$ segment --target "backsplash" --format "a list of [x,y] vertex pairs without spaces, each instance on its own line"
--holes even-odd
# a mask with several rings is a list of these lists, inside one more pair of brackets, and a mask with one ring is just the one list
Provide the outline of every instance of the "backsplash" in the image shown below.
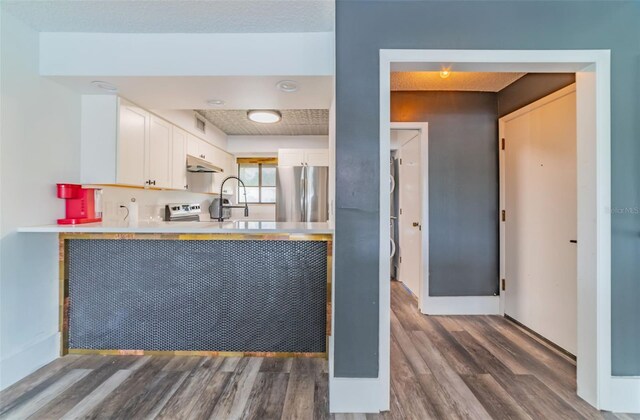
[[[124,223],[127,215],[127,209],[121,208],[122,205],[129,208],[133,198],[138,207],[138,222],[164,221],[165,205],[171,203],[191,203],[198,204],[202,207],[201,221],[209,221],[209,206],[213,197],[211,194],[202,194],[185,191],[157,190],[149,190],[136,188],[116,187],[102,187],[102,200],[103,222],[113,224]],[[244,217],[242,209],[233,209],[231,216],[235,219],[262,220],[275,220],[275,205],[253,205],[249,204],[250,213],[248,218]]]

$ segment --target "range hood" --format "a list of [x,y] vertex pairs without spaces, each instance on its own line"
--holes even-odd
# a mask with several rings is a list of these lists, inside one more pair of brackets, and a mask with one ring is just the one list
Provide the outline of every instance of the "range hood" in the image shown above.
[[223,169],[214,165],[209,162],[197,157],[191,155],[187,155],[187,164],[186,168],[188,172],[199,173],[220,173],[224,172]]

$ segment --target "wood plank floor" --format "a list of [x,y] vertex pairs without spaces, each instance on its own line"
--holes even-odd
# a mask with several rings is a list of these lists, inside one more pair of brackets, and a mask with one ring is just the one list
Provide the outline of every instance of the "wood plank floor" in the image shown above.
[[501,317],[475,316],[429,317],[419,314],[415,300],[399,282],[392,282],[391,351],[392,358],[391,411],[374,415],[350,414],[328,415],[328,396],[327,362],[321,359],[221,358],[142,356],[68,356],[58,359],[0,393],[0,418],[5,419],[258,419],[402,419],[640,419],[636,416],[598,412],[575,395],[575,366],[573,362]]

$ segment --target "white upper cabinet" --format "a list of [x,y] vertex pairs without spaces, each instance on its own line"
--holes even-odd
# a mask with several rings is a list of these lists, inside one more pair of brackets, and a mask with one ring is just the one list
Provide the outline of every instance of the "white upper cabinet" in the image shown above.
[[329,166],[329,153],[328,149],[306,149],[305,152],[305,166]]
[[278,166],[304,166],[304,149],[278,149]]
[[148,159],[148,184],[155,187],[162,188],[172,188],[171,175],[172,137],[172,125],[166,121],[151,114],[150,121],[150,134],[147,157]]
[[149,113],[142,109],[133,105],[122,103],[120,107],[117,152],[117,169],[116,176],[118,184],[143,186],[147,180],[144,162],[146,159],[146,146],[148,142],[149,134]]
[[196,137],[191,134],[187,134],[187,154],[196,157],[200,157],[200,155],[199,146],[202,141]]
[[171,162],[171,188],[176,189],[187,189],[186,157],[187,153],[187,133],[183,130],[173,125],[172,130]]
[[278,166],[329,166],[329,153],[328,149],[278,149]]
[[[186,156],[191,155],[205,160],[224,171],[210,176],[211,186],[205,190],[213,192],[219,192],[222,180],[227,176],[234,173],[234,156],[193,135],[165,120],[121,98],[104,95],[82,95],[81,150],[81,182],[88,184],[112,184],[169,189],[187,189]],[[231,183],[225,187],[225,194],[233,194],[233,188]]]
[[[235,160],[234,155],[226,154],[225,158],[224,166],[222,167],[224,171],[222,175],[222,180],[229,176],[236,175],[235,166]],[[232,179],[226,182],[223,190],[223,194],[232,195],[234,194],[236,189],[237,181]]]

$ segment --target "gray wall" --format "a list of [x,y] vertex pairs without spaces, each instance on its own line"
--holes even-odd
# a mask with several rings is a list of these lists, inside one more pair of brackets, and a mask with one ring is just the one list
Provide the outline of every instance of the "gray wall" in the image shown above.
[[499,212],[497,94],[476,92],[393,92],[391,96],[391,120],[395,122],[425,121],[429,123],[429,292],[431,296],[478,296],[498,294],[499,262]]
[[498,116],[502,117],[535,101],[575,82],[575,73],[529,73],[505,88],[498,93]]
[[336,0],[336,34],[337,188],[336,193],[335,376],[360,377],[376,377],[378,373],[378,318],[379,118],[379,48],[448,49],[612,49],[612,202],[613,206],[612,271],[612,374],[617,375],[640,375],[640,304],[640,215],[632,210],[640,207],[640,52],[640,3],[632,1],[610,2],[477,1],[461,2]]

